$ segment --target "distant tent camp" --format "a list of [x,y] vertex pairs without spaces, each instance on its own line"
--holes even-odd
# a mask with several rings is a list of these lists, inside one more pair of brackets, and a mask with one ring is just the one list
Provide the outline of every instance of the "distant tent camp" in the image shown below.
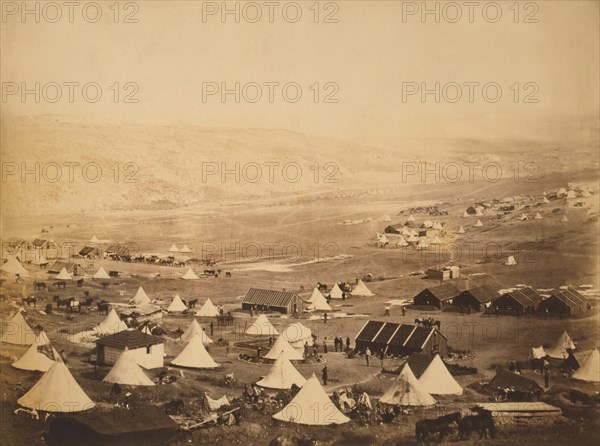
[[290,345],[281,334],[277,339],[270,350],[264,357],[266,359],[274,360],[278,359],[281,353],[283,352],[288,360],[303,360],[304,358],[303,353]]
[[563,216],[560,221],[563,222],[568,222],[569,220],[566,215],[563,215]]
[[572,377],[579,380],[593,382],[600,382],[600,354],[597,349],[594,349],[588,358],[578,370],[572,374]]
[[135,355],[126,347],[125,348],[109,372],[103,380],[104,382],[115,383],[123,385],[140,386],[154,386],[155,384],[145,373],[141,366],[137,362]]
[[511,266],[517,265],[517,263],[514,257],[515,256],[509,256],[504,264],[504,265]]
[[180,251],[176,245],[174,244],[172,244],[168,251],[169,252],[180,252]]
[[213,342],[206,334],[198,322],[194,319],[182,335],[181,340],[185,342],[190,342],[193,337],[200,334],[202,340],[204,344],[209,344]]
[[343,293],[341,289],[336,282],[332,288],[329,294],[329,297],[333,299],[342,299],[343,295]]
[[207,317],[218,317],[219,315],[219,311],[212,302],[210,298],[208,298],[204,304],[202,306],[195,314],[196,316]]
[[417,245],[417,249],[423,249],[428,247],[430,245],[425,237],[422,237],[418,239]]
[[66,268],[63,267],[57,276],[54,277],[55,280],[72,280],[72,276],[69,273]]
[[465,210],[462,216],[462,218],[466,218],[470,217],[470,214]]
[[358,283],[353,289],[351,292],[352,297],[353,296],[360,296],[367,297],[374,296],[374,293],[371,292],[365,284],[362,279],[359,279]]
[[404,226],[401,231],[401,235],[406,236],[410,236],[412,233],[412,231],[408,228],[405,226]]
[[385,234],[377,233],[376,236],[377,242],[376,242],[378,246],[389,244],[389,240]]
[[216,368],[221,366],[213,360],[204,346],[204,342],[200,334],[195,334],[191,339],[187,345],[177,357],[171,361],[172,365],[191,368]]
[[17,400],[17,403],[25,408],[48,412],[79,412],[91,409],[96,406],[78,384],[69,371],[66,365],[61,361],[55,361],[51,367],[31,389],[27,393]]
[[397,406],[427,406],[435,404],[436,400],[428,393],[424,385],[419,382],[412,371],[409,365],[405,364],[395,382],[384,394],[379,401],[380,403]]
[[194,280],[199,279],[199,276],[191,269],[193,268],[189,268],[188,270],[181,278],[185,280]]
[[404,237],[400,237],[396,244],[397,247],[404,247],[408,246],[408,242],[406,241]]
[[524,213],[523,212],[519,218],[522,222],[523,221],[528,220],[530,218]]
[[463,393],[463,389],[456,381],[450,373],[438,354],[436,354],[434,358],[418,380],[424,387],[428,393],[438,395],[454,394],[459,395]]
[[464,226],[460,226],[460,227],[456,233],[459,234],[464,234],[465,232],[464,228],[462,227]]
[[299,323],[294,323],[288,326],[283,330],[282,334],[285,340],[289,342],[292,347],[299,349],[303,349],[305,345],[312,346],[313,342],[312,334],[311,330],[302,324],[298,322]]
[[245,333],[249,335],[262,336],[271,336],[278,335],[279,333],[264,314],[261,314],[248,328]]
[[34,342],[20,359],[13,363],[12,366],[18,369],[24,370],[45,372],[49,370],[55,361],[62,361],[61,357],[55,349],[51,345],[46,333],[42,331]]
[[95,279],[110,279],[110,276],[108,275],[103,267],[100,267],[96,273],[92,276]]
[[545,350],[547,355],[553,358],[560,359],[565,359],[569,356],[567,350],[569,349],[574,350],[576,347],[567,332],[563,330],[563,332],[551,347]]
[[36,338],[36,335],[22,315],[19,310],[10,321],[2,322],[2,333],[1,342],[6,343],[20,345],[30,345],[34,343]]
[[6,262],[0,266],[0,270],[10,274],[17,274],[21,277],[28,277],[29,273],[14,256],[8,256]]
[[89,241],[91,243],[99,243],[99,239],[94,235]]
[[113,334],[129,329],[126,324],[123,320],[121,320],[114,308],[110,310],[110,311],[104,320],[96,326],[95,330],[98,336],[101,336]]
[[473,225],[476,227],[481,227],[483,226],[483,222],[482,224],[481,220],[477,220],[476,224]]
[[409,222],[414,222],[415,220],[414,216],[411,214],[407,219],[406,221]]
[[534,220],[541,220],[543,218],[539,212],[537,213],[536,214],[534,218]]
[[176,295],[171,302],[167,309],[168,312],[182,312],[188,309],[186,305],[183,302],[178,293]]
[[592,196],[590,192],[588,191],[590,190],[584,189],[583,189],[581,193],[581,197],[586,198],[590,197]]
[[316,377],[313,373],[302,388],[287,406],[272,417],[277,420],[308,425],[326,425],[347,423],[350,419],[340,412],[328,396]]
[[438,236],[435,236],[431,242],[429,243],[433,245],[441,244],[442,242]]
[[291,389],[292,385],[294,384],[301,388],[306,383],[306,379],[299,373],[286,356],[285,352],[281,352],[268,374],[261,379],[256,384],[262,387],[274,389]]
[[182,249],[178,252],[185,253],[189,253],[193,251],[185,244]]
[[150,298],[147,295],[142,287],[140,286],[137,291],[133,298],[131,299],[131,303],[138,305],[138,304],[149,303],[151,302]]
[[546,204],[550,203],[550,202],[546,197],[545,195],[542,200],[543,203]]
[[568,199],[572,199],[577,198],[577,194],[573,190],[569,190],[566,195],[567,200]]

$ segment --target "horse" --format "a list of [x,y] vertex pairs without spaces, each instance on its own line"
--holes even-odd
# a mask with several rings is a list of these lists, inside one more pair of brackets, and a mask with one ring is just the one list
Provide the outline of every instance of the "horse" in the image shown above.
[[52,285],[58,288],[66,288],[66,281],[59,281],[57,282],[56,282]]
[[76,299],[73,297],[72,297],[65,299],[59,299],[61,298],[57,295],[54,295],[53,299],[54,303],[55,301],[58,309],[59,308],[64,305],[65,307],[69,307],[71,301]]
[[196,304],[198,303],[198,299],[193,299],[188,302],[188,308],[192,309],[195,308]]
[[67,306],[69,311],[70,312],[74,312],[76,309],[80,314],[81,310],[81,305],[80,301],[75,299],[76,298],[70,298],[70,301]]
[[423,419],[416,422],[415,427],[415,432],[416,440],[420,445],[425,441],[430,434],[439,433],[439,441],[441,442],[451,431],[451,423],[458,423],[461,419],[461,412],[456,412],[433,419]]
[[84,306],[88,308],[93,304],[94,298],[92,297],[88,297],[83,301],[80,304],[83,308]]
[[108,314],[110,308],[108,302],[107,302],[103,300],[103,301],[97,303],[97,310],[99,314],[102,313]]
[[84,282],[84,281],[83,277],[82,279],[78,279],[76,283],[77,287],[82,287]]
[[34,296],[29,296],[31,297],[22,298],[22,302],[23,304],[27,304],[27,306],[31,306],[32,303],[35,309],[36,308],[37,302],[37,298]]
[[225,273],[226,277],[232,277],[232,276],[231,272],[226,271],[228,272]]
[[463,417],[458,423],[460,439],[462,440],[468,437],[473,432],[480,432],[479,441],[485,436],[486,440],[488,437],[488,431],[492,439],[496,437],[496,431],[495,424],[491,415],[487,414],[481,414],[477,415],[471,415]]
[[45,282],[34,282],[34,286],[36,290],[45,290],[46,288],[47,287]]

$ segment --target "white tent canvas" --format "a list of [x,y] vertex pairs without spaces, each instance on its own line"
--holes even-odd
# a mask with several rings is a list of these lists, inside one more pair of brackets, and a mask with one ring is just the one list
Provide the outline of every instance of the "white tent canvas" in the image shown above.
[[55,361],[63,361],[59,354],[50,343],[45,332],[41,332],[34,343],[32,344],[21,358],[12,364],[12,366],[18,369],[24,370],[45,372],[48,371]]
[[534,218],[534,220],[541,220],[543,218],[539,212],[537,213],[536,214]]
[[79,412],[91,409],[96,406],[81,388],[69,371],[66,365],[60,361],[55,361],[51,367],[31,389],[27,393],[17,400],[18,404],[29,409],[35,409],[39,411],[56,412]]
[[568,199],[572,199],[577,198],[577,194],[573,190],[569,190],[567,193],[566,198]]
[[185,342],[190,342],[194,336],[199,335],[201,338],[204,344],[209,344],[213,342],[202,328],[198,322],[194,319],[182,335],[181,340]]
[[263,357],[266,359],[274,360],[278,359],[282,352],[283,352],[288,360],[303,360],[303,353],[291,346],[285,339],[283,335],[279,335],[277,339],[268,353]]
[[2,333],[1,342],[6,343],[20,345],[30,345],[35,342],[36,337],[35,333],[24,318],[19,310],[10,321],[2,321]]
[[178,293],[176,295],[171,302],[167,309],[168,312],[182,312],[188,309],[187,308],[187,307],[183,302]]
[[572,377],[579,380],[593,382],[600,382],[600,354],[597,349],[594,349],[590,355],[579,369],[573,373]]
[[137,304],[150,303],[151,301],[142,287],[140,286],[131,301],[133,304]]
[[552,358],[561,359],[566,359],[568,356],[567,348],[568,349],[574,350],[576,347],[570,337],[566,331],[564,331],[550,348],[546,349],[546,354]]
[[504,265],[511,266],[517,265],[517,263],[514,257],[515,256],[509,256],[504,264]]
[[145,373],[141,366],[137,362],[135,355],[126,347],[123,351],[109,372],[103,380],[105,382],[134,386],[154,386],[155,384]]
[[520,217],[518,218],[522,221],[528,220],[529,218],[526,214],[522,213]]
[[219,311],[215,305],[212,302],[210,298],[208,298],[201,308],[197,311],[195,315],[197,316],[206,317],[215,317],[219,316]]
[[530,357],[532,358],[539,359],[544,358],[546,355],[546,353],[542,345],[539,347],[533,347],[531,351]]
[[427,406],[435,404],[436,400],[428,393],[424,385],[419,382],[410,368],[408,364],[405,364],[395,382],[384,394],[379,401],[385,404],[401,406]]
[[58,280],[72,280],[72,277],[66,269],[66,268],[63,267],[57,276],[55,276],[55,279]]
[[117,333],[129,329],[124,321],[120,319],[115,309],[113,307],[108,314],[105,319],[96,326],[95,331],[97,332],[97,336],[103,336]]
[[193,268],[189,268],[187,271],[181,278],[185,280],[194,280],[199,279],[199,276],[191,269]]
[[0,270],[10,274],[17,274],[21,277],[28,277],[29,273],[14,256],[8,256],[6,262],[0,266]]
[[439,354],[437,354],[418,380],[424,387],[428,393],[436,395],[459,395],[463,393],[463,389],[456,381],[450,373],[440,357]]
[[330,298],[335,299],[342,299],[343,296],[342,295],[343,293],[341,289],[338,285],[337,282],[332,288],[329,294]]
[[100,267],[96,273],[92,276],[95,279],[110,279],[110,277],[107,273],[103,267]]
[[191,368],[216,368],[221,366],[213,360],[206,349],[201,334],[195,334],[183,350],[171,363],[172,365]]
[[463,226],[460,226],[460,227],[456,233],[459,234],[464,234],[465,232],[465,228],[464,230]]
[[566,215],[563,215],[562,219],[561,217],[561,222],[568,222],[569,220]]
[[319,425],[342,424],[348,422],[350,419],[340,412],[325,392],[314,373],[306,382],[302,388],[287,406],[272,417],[277,420],[308,425]]
[[312,332],[309,328],[298,322],[299,323],[294,323],[288,326],[283,330],[282,334],[285,340],[293,347],[299,349],[303,349],[305,345],[312,346],[313,344]]
[[310,297],[309,298],[306,302],[310,303],[314,302],[314,300],[319,298],[320,297],[324,297],[320,291],[317,287],[315,287],[312,292]]
[[407,222],[414,222],[415,220],[414,216],[412,214],[407,218]]
[[441,239],[437,236],[435,236],[430,243],[430,244],[435,245],[440,244],[442,243]]
[[185,253],[189,253],[193,251],[185,244],[181,249],[180,252]]
[[261,314],[248,328],[245,333],[249,335],[258,336],[274,336],[279,334],[278,332],[265,315]]
[[91,243],[99,243],[99,240],[94,234],[89,241]]
[[169,252],[180,252],[180,251],[176,245],[174,244],[172,244],[168,251]]
[[474,226],[477,227],[481,227],[483,226],[483,222],[482,224],[481,220],[477,220],[477,221]]
[[468,211],[464,211],[462,217],[463,218],[467,218],[471,216],[466,212]]
[[550,203],[550,202],[544,195],[544,199],[543,197],[542,201],[545,205],[546,204]]
[[408,242],[406,241],[404,237],[400,237],[396,244],[397,247],[404,247],[408,246]]
[[294,383],[301,388],[306,383],[306,379],[302,376],[286,357],[285,353],[281,353],[273,365],[268,374],[256,383],[258,385],[262,387],[274,389],[290,389]]
[[363,279],[359,279],[358,283],[353,289],[351,293],[351,295],[356,296],[365,296],[367,297],[374,296],[374,293],[371,292],[362,280]]
[[307,309],[310,311],[331,311],[332,307],[327,303],[327,301],[323,295],[319,292],[319,294],[315,297],[314,297],[312,301],[308,302]]

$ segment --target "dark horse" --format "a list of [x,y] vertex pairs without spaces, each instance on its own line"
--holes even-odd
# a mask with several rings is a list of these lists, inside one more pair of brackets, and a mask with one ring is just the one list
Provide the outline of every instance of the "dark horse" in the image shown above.
[[492,439],[496,437],[496,427],[491,414],[481,414],[477,415],[471,415],[463,417],[458,423],[460,438],[462,440],[468,437],[473,432],[480,432],[479,441],[485,436],[486,440],[488,437],[488,431]]
[[36,308],[37,302],[37,298],[34,296],[29,296],[31,297],[23,298],[22,297],[22,302],[23,304],[27,304],[27,306],[30,306],[32,303],[35,309]]
[[452,431],[451,424],[460,422],[461,416],[460,412],[455,412],[433,419],[425,419],[417,421],[415,425],[415,431],[416,441],[421,444],[425,441],[430,434],[439,433],[439,441],[442,441]]

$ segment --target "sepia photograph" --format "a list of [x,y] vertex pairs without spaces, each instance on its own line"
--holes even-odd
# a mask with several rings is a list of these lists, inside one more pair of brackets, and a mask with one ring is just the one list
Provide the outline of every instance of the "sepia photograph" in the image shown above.
[[302,0],[290,1],[184,0],[0,1],[0,446],[236,446],[597,445],[600,431],[600,6],[599,0],[417,0]]

